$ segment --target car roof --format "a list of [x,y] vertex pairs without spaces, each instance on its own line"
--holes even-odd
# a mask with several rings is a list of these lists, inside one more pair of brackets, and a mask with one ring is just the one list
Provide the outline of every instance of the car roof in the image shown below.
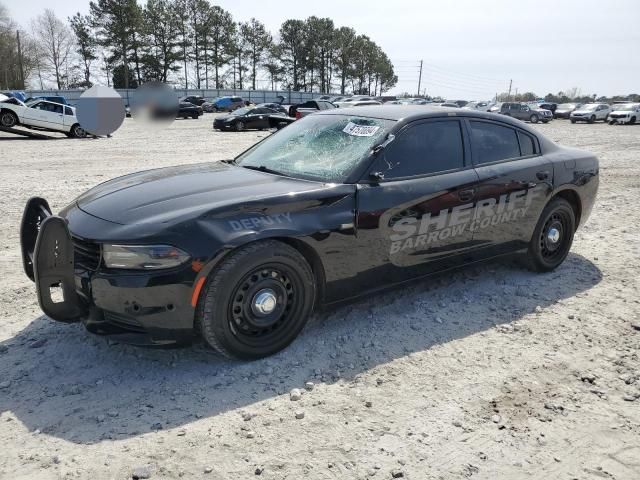
[[484,112],[475,110],[455,109],[448,107],[442,107],[430,105],[392,105],[384,104],[382,105],[349,107],[327,110],[316,113],[313,115],[349,115],[382,119],[396,121],[406,123],[416,120],[443,117],[458,117],[483,119],[497,121],[509,124],[513,126],[533,133],[540,137],[539,133],[522,122],[514,118],[494,113]]

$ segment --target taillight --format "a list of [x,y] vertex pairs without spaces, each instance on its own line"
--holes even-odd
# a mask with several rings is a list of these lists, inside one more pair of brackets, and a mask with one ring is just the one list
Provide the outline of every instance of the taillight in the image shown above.
[[295,116],[296,120],[302,118],[302,116],[300,112],[296,111]]

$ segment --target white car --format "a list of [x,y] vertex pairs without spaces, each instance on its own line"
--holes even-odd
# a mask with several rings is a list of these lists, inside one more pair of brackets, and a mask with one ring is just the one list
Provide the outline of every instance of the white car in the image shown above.
[[609,115],[609,125],[618,124],[634,124],[640,120],[640,103],[628,103],[624,104],[614,104],[612,107],[612,111]]
[[369,101],[375,100],[373,97],[365,95],[355,95],[347,99],[338,102],[334,102],[335,105],[339,107],[345,108],[346,107],[354,106],[353,104],[354,102]]
[[77,120],[76,115],[75,108],[65,105],[44,100],[35,100],[26,104],[16,99],[8,99],[0,102],[0,126],[7,128],[11,128],[15,126],[22,126],[39,130],[62,132],[71,137],[85,137],[86,133]]
[[470,102],[462,108],[465,109],[470,110],[474,110],[479,111],[488,112],[491,107],[493,104],[489,102],[480,101],[478,102]]
[[588,103],[578,108],[571,113],[569,118],[572,124],[578,121],[584,121],[590,123],[600,120],[606,122],[609,114],[611,113],[611,109],[609,105],[604,103]]

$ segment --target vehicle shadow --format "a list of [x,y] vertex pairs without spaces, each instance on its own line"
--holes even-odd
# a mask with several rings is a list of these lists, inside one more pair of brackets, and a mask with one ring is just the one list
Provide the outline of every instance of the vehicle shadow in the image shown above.
[[486,330],[497,324],[510,323],[534,312],[537,306],[544,307],[586,291],[601,281],[602,275],[598,267],[582,256],[571,253],[564,264],[553,273],[537,274],[526,271],[512,261],[485,264],[438,276],[358,302],[316,314],[299,339],[277,356],[254,362],[234,362],[219,358],[199,344],[187,349],[155,350],[117,344],[87,333],[81,325],[65,325],[41,316],[12,338],[0,343],[0,408],[0,412],[9,411],[31,431],[35,430],[79,444],[90,444],[109,439],[124,439],[159,429],[169,429],[234,409],[241,409],[303,386],[305,381],[332,383],[355,376],[398,358]]

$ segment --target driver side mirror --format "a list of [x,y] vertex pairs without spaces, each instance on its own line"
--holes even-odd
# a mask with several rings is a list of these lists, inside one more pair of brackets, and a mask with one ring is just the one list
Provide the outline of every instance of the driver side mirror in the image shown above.
[[379,182],[383,180],[384,180],[384,175],[383,173],[379,171],[374,171],[376,172],[371,172],[369,175],[369,179],[375,182]]

